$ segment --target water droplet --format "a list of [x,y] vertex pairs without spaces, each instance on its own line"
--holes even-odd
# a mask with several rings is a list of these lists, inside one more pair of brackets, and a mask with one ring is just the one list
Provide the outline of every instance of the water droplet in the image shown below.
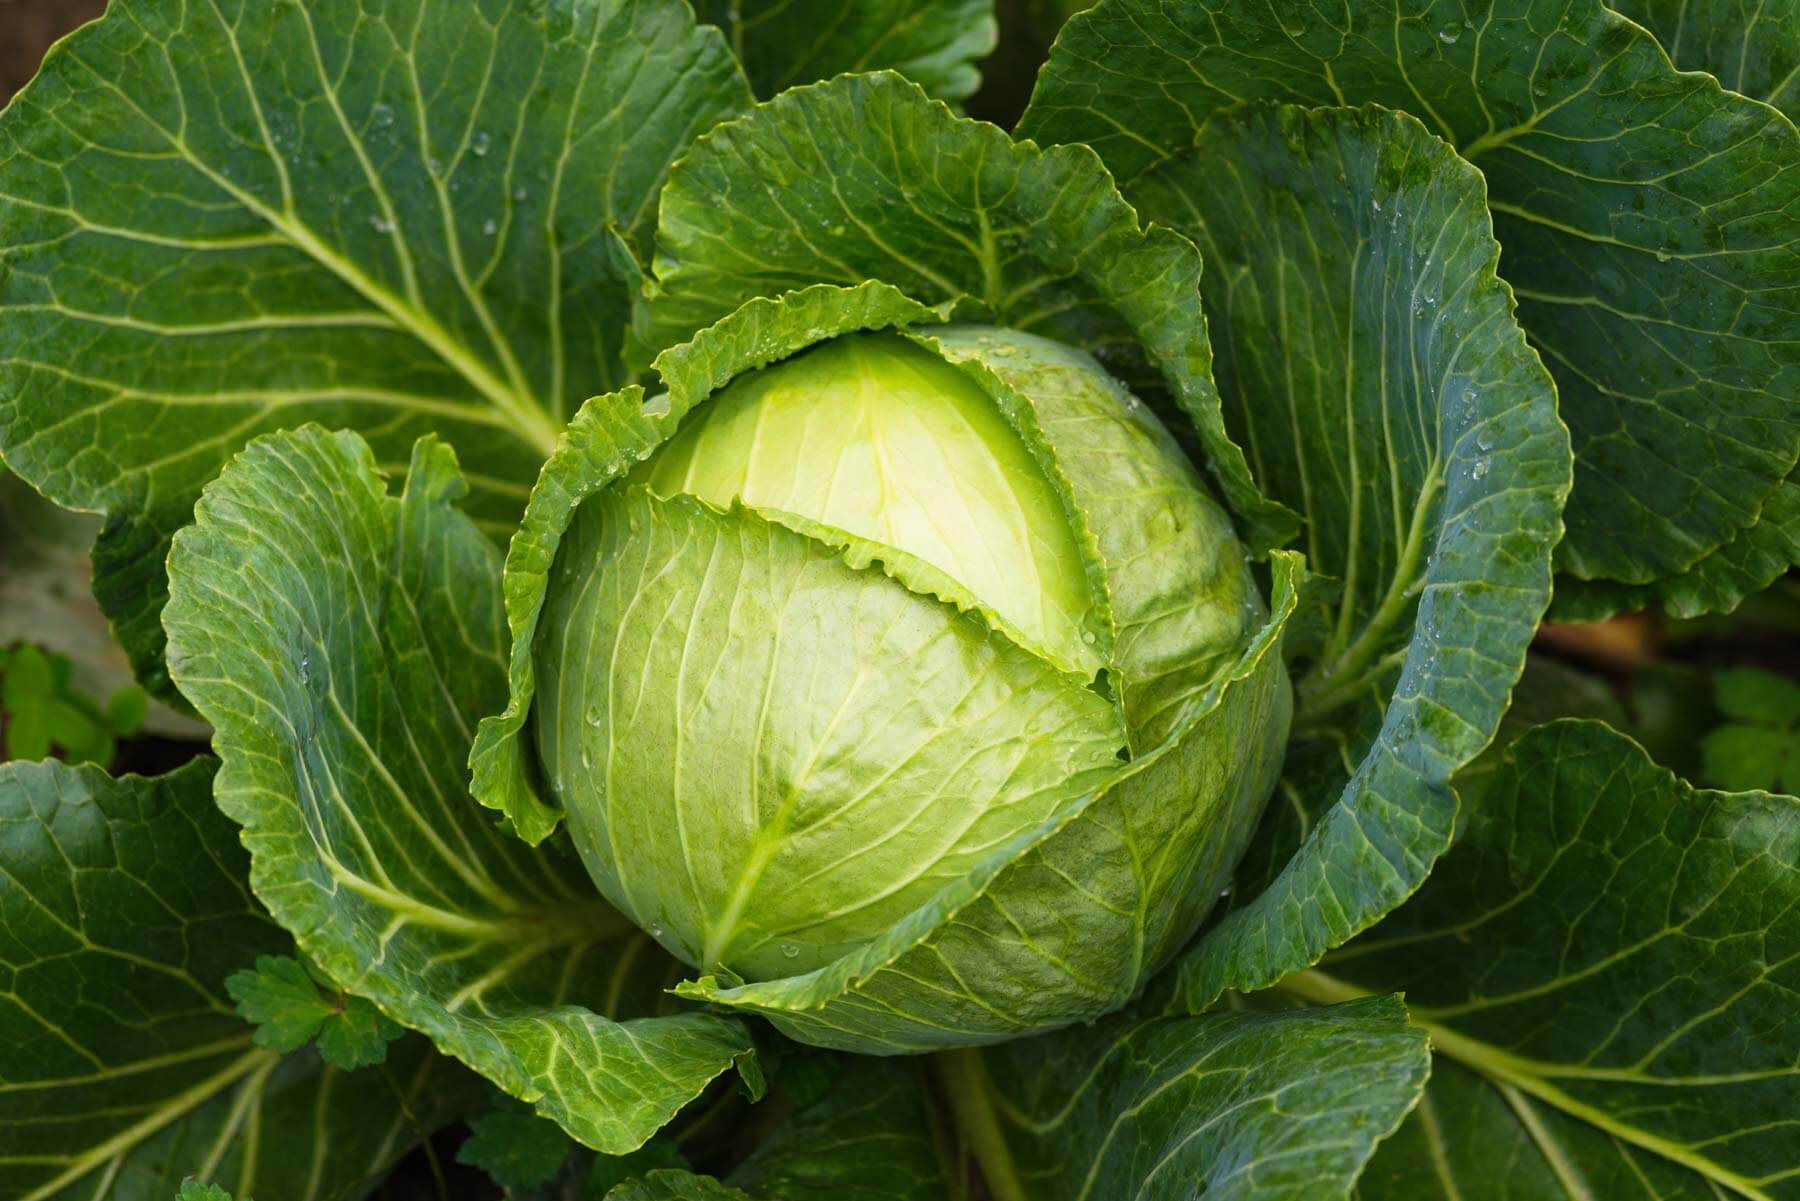
[[485,156],[490,148],[491,142],[490,135],[483,131],[477,131],[471,139],[471,151],[478,157]]
[[1439,31],[1437,35],[1440,41],[1447,45],[1455,43],[1461,35],[1461,28],[1448,28]]
[[1478,481],[1484,478],[1488,472],[1490,464],[1488,459],[1483,458],[1477,460],[1474,465],[1471,474],[1472,479]]
[[781,954],[786,958],[792,959],[798,957],[800,953],[800,948],[796,945],[783,943],[780,948]]
[[588,750],[584,748],[581,754],[582,767],[587,770],[592,770],[591,758]]
[[1373,198],[1372,203],[1374,210],[1378,212],[1382,211],[1382,207],[1383,207],[1379,198]]
[[369,217],[370,226],[378,233],[385,235],[393,233],[395,228],[394,223],[383,216],[378,215]]
[[1484,452],[1491,450],[1493,445],[1493,439],[1485,430],[1477,434],[1477,447]]
[[380,128],[386,128],[393,125],[395,118],[394,110],[386,103],[376,103],[372,108],[371,112],[375,125]]
[[842,236],[845,232],[846,227],[842,224],[837,224],[830,227],[829,232],[835,237]]
[[1657,262],[1662,263],[1669,261],[1672,256],[1668,252],[1660,250],[1654,253]]
[[433,177],[443,175],[443,165],[441,161],[435,158],[431,158],[427,160],[428,171]]
[[310,658],[309,653],[303,653],[300,658],[298,666],[299,676],[301,683],[304,684],[308,682],[309,676]]
[[482,230],[484,235],[491,237],[495,235],[498,227],[497,223],[494,219],[490,218],[483,223]]
[[604,717],[603,712],[600,707],[596,706],[587,710],[586,719],[590,726],[597,727],[601,725]]
[[651,923],[647,929],[648,933],[654,938],[660,938],[664,932],[664,928],[661,923]]
[[516,202],[522,202],[528,199],[529,194],[526,188],[522,187],[516,187],[512,194],[513,198]]
[[1084,643],[1091,645],[1095,644],[1097,640],[1095,633],[1091,630],[1083,630],[1081,636]]

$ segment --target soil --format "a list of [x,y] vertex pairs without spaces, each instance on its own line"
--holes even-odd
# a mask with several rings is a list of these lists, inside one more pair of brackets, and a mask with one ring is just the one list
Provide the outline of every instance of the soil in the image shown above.
[[105,0],[0,0],[0,103],[4,103],[33,76],[46,48],[79,25],[100,15],[105,8]]

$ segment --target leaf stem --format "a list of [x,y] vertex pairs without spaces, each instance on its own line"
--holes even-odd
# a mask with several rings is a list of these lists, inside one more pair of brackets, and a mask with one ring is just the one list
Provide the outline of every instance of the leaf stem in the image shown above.
[[[1462,1034],[1450,1026],[1424,1018],[1416,1008],[1409,1015],[1413,1024],[1426,1031],[1434,1053],[1441,1053],[1488,1080],[1505,1095],[1508,1088],[1592,1125],[1624,1143],[1631,1144],[1690,1169],[1716,1185],[1757,1201],[1773,1201],[1759,1180],[1748,1179],[1689,1145],[1676,1143],[1633,1124],[1604,1107],[1573,1096],[1553,1083],[1541,1064],[1521,1060],[1484,1041]],[[1377,994],[1313,968],[1285,976],[1274,988],[1313,1004],[1328,1005]]]
[[973,1048],[958,1048],[937,1053],[931,1058],[941,1093],[949,1105],[956,1124],[971,1151],[993,1201],[1028,1201],[991,1098],[991,1087],[980,1051]]
[[[1348,646],[1339,650],[1337,637],[1320,662],[1299,685],[1297,724],[1315,725],[1324,714],[1353,697],[1368,678],[1367,672],[1387,670],[1395,659],[1393,652],[1383,657],[1386,641],[1423,589],[1424,579],[1418,568],[1424,552],[1425,522],[1441,488],[1441,478],[1434,473],[1425,480],[1414,507],[1411,522],[1387,591],[1358,636]],[[1401,647],[1399,657],[1404,659],[1405,646]]]

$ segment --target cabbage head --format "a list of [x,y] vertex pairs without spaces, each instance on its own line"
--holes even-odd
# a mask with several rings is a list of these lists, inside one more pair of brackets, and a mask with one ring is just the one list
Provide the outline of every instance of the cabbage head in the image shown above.
[[[732,377],[678,414],[652,399],[657,437],[572,508],[548,578],[531,653],[537,688],[529,735],[549,793],[603,896],[702,977],[686,988],[701,999],[763,1001],[759,990],[804,991],[798,1037],[876,1051],[987,1041],[1116,1009],[1192,934],[1217,897],[1276,779],[1292,708],[1265,600],[1229,518],[1162,421],[1086,353],[1038,336],[978,325],[846,330]],[[911,955],[938,963],[937,997],[895,1000],[897,1015],[849,1024],[831,1013]],[[980,1020],[949,1022],[934,1011],[946,989]]]

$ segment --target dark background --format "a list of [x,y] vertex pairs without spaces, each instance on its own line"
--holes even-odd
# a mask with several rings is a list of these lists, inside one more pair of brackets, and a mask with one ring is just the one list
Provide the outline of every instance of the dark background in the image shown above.
[[80,24],[97,16],[104,10],[105,0],[0,0],[0,104],[8,99],[32,77],[43,54],[50,44]]

